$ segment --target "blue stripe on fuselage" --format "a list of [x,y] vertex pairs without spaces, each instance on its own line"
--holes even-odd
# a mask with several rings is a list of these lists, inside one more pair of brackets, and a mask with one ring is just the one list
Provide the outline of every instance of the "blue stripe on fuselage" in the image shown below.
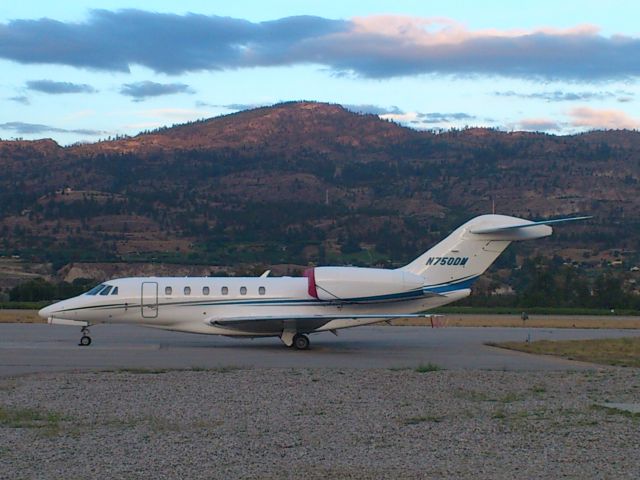
[[467,289],[471,287],[473,283],[477,280],[479,276],[472,276],[472,277],[460,279],[445,283],[431,286],[427,286],[423,287],[423,291],[431,293],[436,293],[440,294],[458,290]]

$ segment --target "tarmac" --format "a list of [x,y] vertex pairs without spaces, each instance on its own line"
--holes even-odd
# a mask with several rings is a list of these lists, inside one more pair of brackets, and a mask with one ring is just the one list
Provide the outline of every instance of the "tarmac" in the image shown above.
[[32,373],[58,371],[130,369],[178,369],[240,367],[261,368],[340,368],[361,369],[384,368],[413,368],[430,362],[448,370],[488,370],[533,371],[576,370],[601,368],[596,365],[547,356],[533,355],[487,346],[486,342],[538,340],[547,339],[555,340],[608,338],[639,335],[637,331],[608,329],[458,328],[370,326],[341,330],[338,337],[328,333],[311,335],[311,350],[298,351],[287,348],[276,338],[243,339],[165,331],[135,326],[99,325],[91,328],[93,343],[87,347],[77,346],[80,335],[79,328],[38,324],[0,324],[0,376],[11,376]]

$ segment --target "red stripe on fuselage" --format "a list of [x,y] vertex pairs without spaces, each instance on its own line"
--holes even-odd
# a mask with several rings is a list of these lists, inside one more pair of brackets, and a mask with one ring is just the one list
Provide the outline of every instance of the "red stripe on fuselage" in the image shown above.
[[318,296],[315,279],[315,268],[310,268],[305,270],[303,276],[308,278],[308,293],[311,297],[318,298]]

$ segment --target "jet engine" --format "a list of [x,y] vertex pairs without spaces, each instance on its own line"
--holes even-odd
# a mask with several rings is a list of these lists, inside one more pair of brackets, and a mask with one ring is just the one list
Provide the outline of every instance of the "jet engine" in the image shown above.
[[369,268],[349,267],[318,267],[307,269],[303,275],[308,278],[308,294],[320,300],[329,301],[373,302],[378,301],[387,301],[395,299],[414,298],[422,295],[423,277],[406,271]]

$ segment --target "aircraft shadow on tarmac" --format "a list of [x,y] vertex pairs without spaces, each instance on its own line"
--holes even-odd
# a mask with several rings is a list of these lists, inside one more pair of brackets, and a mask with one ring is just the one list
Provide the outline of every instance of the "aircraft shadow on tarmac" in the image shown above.
[[357,340],[343,340],[339,341],[325,340],[314,341],[308,350],[304,351],[298,351],[290,347],[284,346],[281,342],[276,339],[266,340],[262,339],[258,340],[238,340],[232,339],[228,343],[223,340],[218,340],[210,342],[198,341],[163,341],[159,342],[160,349],[168,349],[185,348],[223,350],[248,351],[293,354],[303,355],[313,353],[354,353],[371,348],[379,348],[379,342]]

